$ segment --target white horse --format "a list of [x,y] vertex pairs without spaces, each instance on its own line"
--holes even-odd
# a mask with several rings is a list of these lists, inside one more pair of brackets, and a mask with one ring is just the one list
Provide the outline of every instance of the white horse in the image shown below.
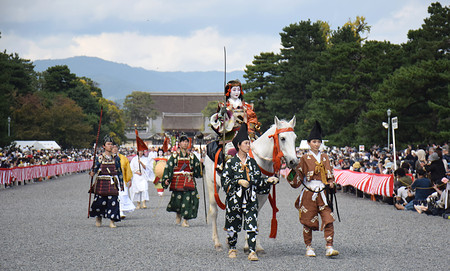
[[[279,150],[282,152],[284,161],[289,168],[294,168],[298,163],[295,147],[296,136],[293,130],[296,121],[295,116],[288,122],[284,120],[280,120],[275,116],[274,121],[274,125],[256,140],[251,143],[251,151],[262,172],[274,173],[274,168],[273,153],[275,144],[274,139],[275,139],[274,135],[278,132],[278,142]],[[203,177],[208,186],[209,202],[210,205],[208,221],[212,221],[212,237],[216,250],[221,250],[222,246],[218,237],[217,225],[218,205],[215,198],[215,189],[220,190],[221,186],[221,177],[216,172],[216,188],[214,185],[214,177],[215,167],[214,162],[207,155],[204,162],[205,167]],[[268,194],[258,195],[259,211],[267,200]],[[258,252],[263,252],[264,250],[257,239],[257,246],[256,248]]]

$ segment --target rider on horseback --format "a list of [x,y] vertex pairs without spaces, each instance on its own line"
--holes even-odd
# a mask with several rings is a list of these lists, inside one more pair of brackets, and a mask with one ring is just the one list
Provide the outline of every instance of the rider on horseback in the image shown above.
[[217,112],[211,116],[210,123],[213,130],[222,138],[224,132],[225,134],[225,154],[230,157],[233,156],[236,152],[232,146],[231,141],[235,136],[243,123],[247,124],[249,137],[253,141],[260,129],[260,124],[254,111],[253,110],[253,105],[243,101],[243,92],[241,83],[238,79],[229,81],[225,87],[225,91],[226,103],[221,102],[218,106]]

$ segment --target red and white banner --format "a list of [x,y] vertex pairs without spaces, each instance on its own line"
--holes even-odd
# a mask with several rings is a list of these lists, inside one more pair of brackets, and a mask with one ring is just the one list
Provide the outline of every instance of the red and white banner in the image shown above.
[[90,169],[92,166],[92,160],[88,161],[74,162],[68,162],[56,164],[44,165],[38,165],[26,167],[19,167],[7,169],[0,168],[0,185],[9,184],[13,181],[20,181],[31,180],[37,178],[51,176],[61,175],[66,173],[70,173],[77,172]]
[[339,170],[335,169],[334,172],[335,178],[337,183],[343,186],[350,185],[368,194],[375,195],[380,195],[385,196],[392,197],[393,193],[393,176],[391,175],[380,174],[370,173],[366,173],[356,172],[348,170]]

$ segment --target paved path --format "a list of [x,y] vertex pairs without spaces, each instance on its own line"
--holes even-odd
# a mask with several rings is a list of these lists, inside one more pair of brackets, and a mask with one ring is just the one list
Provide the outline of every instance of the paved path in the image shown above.
[[[169,199],[168,191],[161,199],[150,184],[150,209],[134,211],[114,229],[107,227],[108,223],[100,228],[95,227],[95,219],[87,219],[89,178],[87,174],[76,174],[32,184],[0,190],[0,250],[0,270],[98,270],[129,270],[240,270],[244,268],[248,270],[447,270],[449,265],[450,245],[450,221],[409,211],[397,211],[390,205],[356,197],[350,194],[338,193],[338,200],[342,222],[335,222],[335,247],[342,254],[332,259],[325,257],[324,241],[322,232],[314,232],[313,245],[318,256],[314,258],[306,258],[297,212],[293,204],[299,192],[283,182],[277,186],[278,214],[278,239],[269,239],[271,209],[268,203],[260,214],[260,237],[267,253],[260,256],[260,262],[250,262],[240,248],[237,259],[228,259],[226,250],[217,253],[213,248],[210,225],[205,224],[203,199],[200,199],[199,217],[191,222],[191,227],[183,228],[174,224],[175,214],[164,211]],[[219,225],[224,225],[224,214],[222,210],[219,215]],[[225,231],[219,230],[221,242],[225,244]],[[243,245],[243,237],[240,233],[238,242]],[[203,195],[201,181],[198,194]]]

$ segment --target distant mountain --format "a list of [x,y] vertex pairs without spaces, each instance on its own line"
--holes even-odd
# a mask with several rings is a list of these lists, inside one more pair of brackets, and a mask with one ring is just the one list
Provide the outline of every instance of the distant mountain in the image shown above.
[[[102,91],[105,98],[121,103],[125,98],[129,94],[133,91],[164,92],[223,92],[224,76],[223,72],[218,71],[198,72],[161,72],[132,67],[128,65],[113,62],[94,57],[79,56],[64,59],[46,60],[34,60],[35,70],[41,72],[52,66],[61,65],[67,65],[72,73],[76,74],[79,77],[87,77],[98,83]],[[244,71],[227,72],[227,80],[235,79],[239,79],[243,82]]]

